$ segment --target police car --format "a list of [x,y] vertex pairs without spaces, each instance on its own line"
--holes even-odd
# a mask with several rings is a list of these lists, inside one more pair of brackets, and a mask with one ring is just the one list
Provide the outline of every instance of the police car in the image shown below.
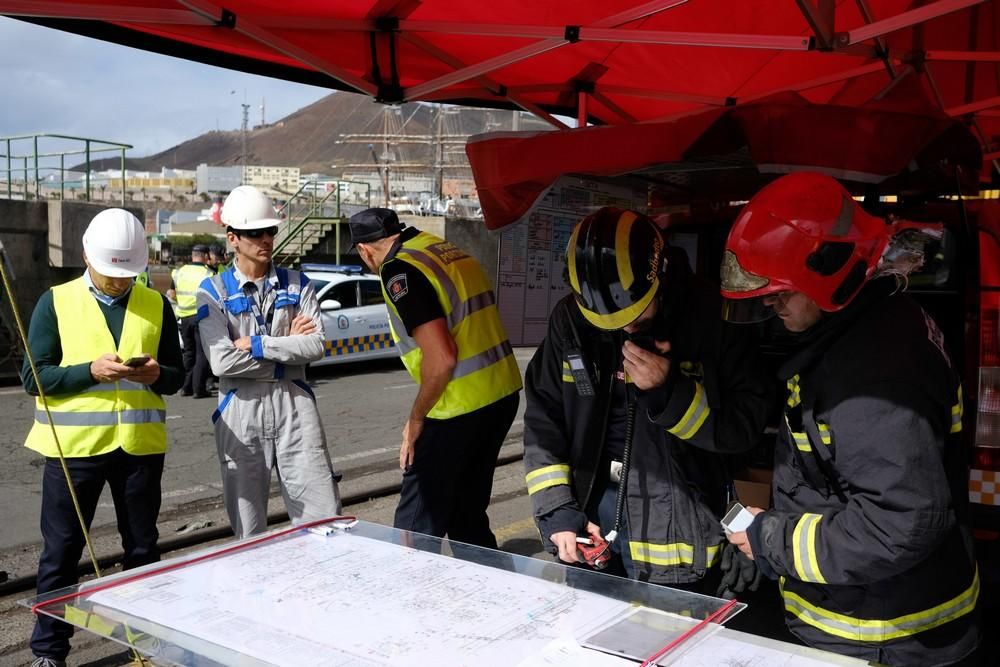
[[320,308],[326,336],[324,358],[311,364],[315,366],[388,357],[399,357],[390,334],[388,314],[378,276],[363,273],[361,268],[356,266],[325,264],[302,264],[300,269],[314,285]]

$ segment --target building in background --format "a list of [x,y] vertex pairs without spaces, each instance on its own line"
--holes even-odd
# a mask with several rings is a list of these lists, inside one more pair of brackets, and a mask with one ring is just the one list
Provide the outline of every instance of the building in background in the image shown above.
[[250,185],[258,188],[271,197],[289,196],[295,193],[300,186],[300,169],[296,167],[266,166],[257,165],[247,165],[243,170],[243,185]]
[[209,194],[216,193],[228,193],[242,184],[242,166],[211,166],[203,163],[196,167],[196,192]]

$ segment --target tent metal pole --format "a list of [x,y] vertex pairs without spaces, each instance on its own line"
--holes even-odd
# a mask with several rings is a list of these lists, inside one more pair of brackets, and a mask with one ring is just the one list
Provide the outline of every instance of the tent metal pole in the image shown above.
[[[233,26],[233,30],[284,55],[295,59],[353,88],[370,96],[376,96],[377,90],[375,85],[310,52],[260,27],[241,17]],[[204,0],[177,0],[182,4],[214,21],[221,20],[228,12],[222,8]]]
[[946,51],[932,50],[924,53],[923,58],[928,61],[961,62],[995,62],[1000,63],[1000,51]]
[[94,5],[83,2],[48,2],[41,5],[37,2],[22,0],[3,0],[0,4],[0,13],[10,16],[26,16],[30,17],[123,22],[205,26],[216,24],[207,17],[181,9],[166,9],[162,8]]
[[925,6],[903,12],[892,17],[873,22],[842,34],[838,36],[838,46],[851,45],[877,37],[933,19],[986,1],[988,0],[938,0]]

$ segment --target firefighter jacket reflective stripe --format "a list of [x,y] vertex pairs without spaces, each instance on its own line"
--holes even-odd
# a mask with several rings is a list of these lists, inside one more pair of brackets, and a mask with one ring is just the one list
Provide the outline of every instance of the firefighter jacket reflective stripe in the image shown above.
[[[65,395],[47,396],[50,417],[65,457],[88,457],[106,453],[119,448],[136,455],[163,453],[167,447],[165,424],[166,406],[162,397],[144,384],[122,380],[114,383],[95,384],[83,392]],[[51,288],[62,349],[61,366],[65,367],[89,362],[113,350],[123,359],[144,354],[156,357],[162,328],[164,301],[158,292],[137,284],[131,288],[119,343],[116,347],[106,320],[83,277]],[[58,451],[44,406],[37,398],[34,424],[25,443],[27,447],[49,457],[58,457]]]
[[195,315],[197,310],[197,293],[199,286],[204,279],[214,275],[210,268],[202,264],[187,264],[172,272],[177,306],[176,313],[178,317],[187,317]]
[[962,658],[975,646],[975,609],[979,586],[965,520],[967,475],[960,442],[961,393],[957,374],[944,350],[941,333],[932,319],[910,297],[889,294],[896,285],[879,280],[867,287],[843,312],[828,316],[808,335],[811,342],[781,369],[788,386],[784,427],[777,446],[774,485],[774,510],[760,516],[760,554],[784,580],[782,590],[790,629],[811,645],[889,664],[941,664]]
[[[638,578],[658,583],[683,583],[698,580],[716,560],[724,538],[718,521],[724,510],[729,477],[721,454],[744,451],[755,445],[763,430],[770,396],[769,381],[758,365],[753,331],[721,321],[718,292],[695,282],[682,259],[663,281],[659,307],[668,327],[663,336],[671,342],[672,368],[666,386],[638,394],[627,502],[630,541],[627,547],[638,569]],[[570,295],[559,302],[551,314],[547,335],[531,361],[526,374],[525,453],[526,482],[543,542],[554,553],[549,536],[556,531],[582,529],[588,519],[582,514],[595,493],[601,493],[608,477],[603,449],[615,373],[621,368],[621,334],[601,332],[587,324]],[[579,394],[569,364],[570,351],[582,355],[596,392],[591,397]]]
[[[420,270],[433,286],[458,349],[458,361],[444,393],[426,416],[436,419],[446,419],[469,413],[492,403],[519,390],[522,386],[521,375],[497,309],[493,290],[479,263],[453,244],[428,233],[422,232],[403,242],[395,258],[404,261]],[[422,353],[415,340],[408,335],[383,282],[383,293],[388,307],[391,332],[405,367],[419,385]]]

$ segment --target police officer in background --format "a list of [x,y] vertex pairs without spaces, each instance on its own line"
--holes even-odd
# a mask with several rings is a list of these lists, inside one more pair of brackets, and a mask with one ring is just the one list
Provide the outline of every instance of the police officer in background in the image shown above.
[[[159,561],[157,519],[161,501],[161,480],[167,443],[163,394],[173,394],[182,384],[181,354],[171,306],[162,295],[134,281],[148,263],[144,226],[129,211],[108,208],[94,217],[82,238],[87,269],[81,277],[50,289],[41,296],[32,314],[28,340],[58,439],[58,448],[41,399],[36,399],[34,424],[24,445],[46,457],[42,482],[41,523],[43,546],[38,568],[37,591],[39,595],[78,583],[77,569],[85,540],[59,459],[60,446],[87,527],[92,521],[105,483],[110,487],[122,541],[124,570]],[[64,667],[74,627],[40,613],[29,646],[36,657],[32,667]],[[27,392],[38,397],[38,387],[26,358],[21,378]]]
[[183,352],[185,375],[182,395],[203,398],[211,396],[207,389],[209,373],[208,361],[201,344],[196,314],[197,310],[197,291],[200,284],[205,278],[216,274],[208,264],[209,246],[198,244],[192,247],[191,254],[192,261],[173,271],[171,287],[166,294],[177,303],[176,314],[180,321],[180,330],[183,343]]
[[399,460],[404,479],[394,521],[394,527],[485,547],[498,548],[486,512],[490,500],[495,465],[499,450],[517,412],[522,378],[496,306],[492,287],[478,262],[455,245],[433,235],[403,225],[393,210],[373,207],[349,218],[352,240],[365,264],[381,276],[393,339],[410,374],[420,386],[403,429]]
[[922,261],[928,225],[880,219],[869,214],[831,177],[815,173],[794,173],[774,181],[754,196],[737,218],[727,241],[721,286],[728,320],[750,322],[777,315],[787,330],[799,334],[800,346],[779,371],[788,388],[774,468],[774,508],[751,508],[756,515],[746,532],[736,532],[729,538],[773,578],[780,578],[788,629],[810,645],[880,664],[926,666],[976,663],[979,581],[967,521],[967,473],[961,440],[963,403],[959,379],[936,322],[900,289],[902,279]]
[[228,266],[228,262],[225,251],[221,244],[212,244],[209,248],[209,252],[208,267],[218,274],[225,270]]

